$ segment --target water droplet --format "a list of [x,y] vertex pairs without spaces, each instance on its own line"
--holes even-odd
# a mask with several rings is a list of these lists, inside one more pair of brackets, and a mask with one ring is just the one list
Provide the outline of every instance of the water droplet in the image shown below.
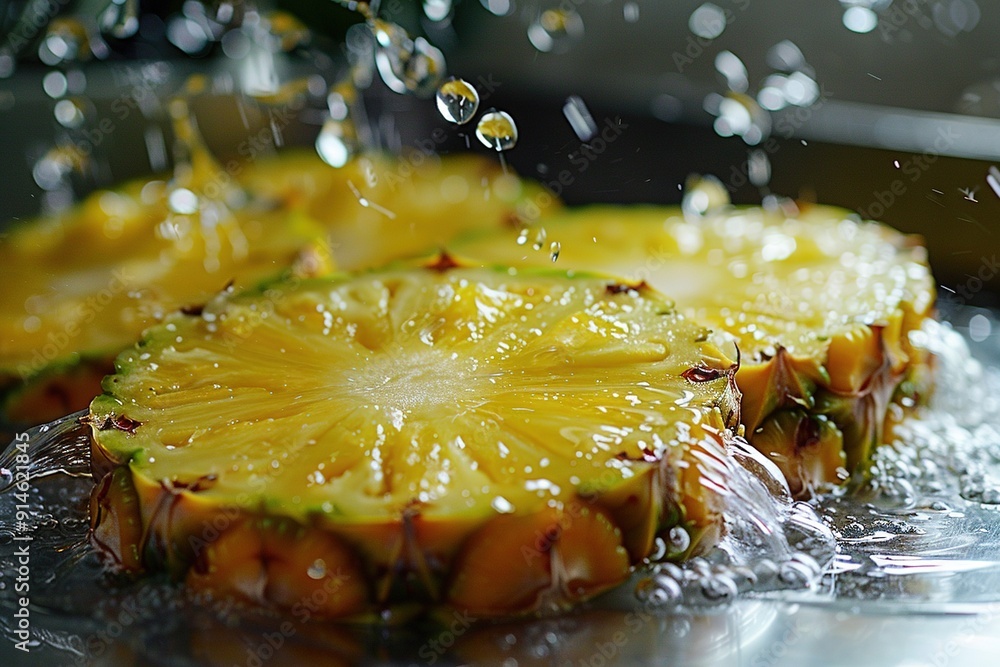
[[547,231],[544,227],[540,227],[536,232],[535,237],[533,244],[533,248],[537,251],[537,250],[541,250],[545,243],[547,235]]
[[854,5],[846,8],[842,20],[845,27],[854,32],[862,34],[870,32],[878,25],[878,16],[873,10],[867,7]]
[[515,9],[515,6],[513,0],[479,0],[482,6],[496,16],[507,16],[513,13]]
[[581,38],[584,32],[583,20],[577,12],[567,9],[549,9],[541,12],[536,19],[529,27],[527,32],[529,41],[538,51],[560,53],[568,50],[572,42]]
[[635,23],[639,21],[640,15],[640,8],[637,2],[632,0],[624,3],[623,8],[623,18],[628,23]]
[[436,96],[436,101],[439,112],[447,121],[460,125],[466,123],[472,119],[478,109],[479,103],[479,96],[477,90],[465,80],[452,76],[439,87]]
[[686,218],[698,218],[715,209],[728,205],[730,201],[729,194],[725,187],[719,179],[710,175],[702,177],[693,177],[688,179],[682,201],[682,210]]
[[526,227],[520,230],[516,239],[517,245],[525,245],[529,237],[530,233],[529,229]]
[[799,70],[805,67],[806,63],[805,58],[798,46],[793,42],[789,40],[784,40],[771,47],[766,56],[766,62],[773,69],[785,72],[791,72]]
[[411,39],[404,29],[395,24],[380,20],[376,20],[371,24],[376,43],[375,63],[380,75],[386,85],[393,91],[401,94],[409,91],[421,97],[431,95],[438,86],[445,69],[443,54],[422,37]]
[[424,0],[423,5],[423,10],[428,19],[435,22],[443,21],[450,16],[452,9],[452,0]]
[[584,142],[590,141],[598,132],[598,127],[585,103],[583,99],[576,95],[568,97],[563,107],[563,114],[580,140]]
[[492,508],[499,513],[504,514],[508,514],[514,512],[514,507],[508,500],[501,496],[496,496],[491,503]]
[[38,48],[39,59],[45,64],[51,66],[66,62],[89,60],[93,54],[90,31],[80,19],[73,17],[55,17],[48,25],[45,35]]
[[553,263],[557,261],[559,257],[561,250],[561,243],[558,241],[553,241],[550,245],[550,258]]
[[667,541],[669,553],[673,554],[684,553],[690,546],[691,541],[690,536],[686,530],[678,525],[669,530],[666,540]]
[[111,0],[100,14],[98,18],[98,25],[102,34],[118,39],[126,39],[132,37],[139,29],[139,0]]
[[325,562],[321,559],[316,559],[310,566],[307,571],[307,575],[312,579],[317,580],[321,579],[327,575],[327,567]]
[[339,168],[347,164],[357,150],[357,144],[352,124],[347,120],[339,120],[330,118],[325,121],[316,141],[315,145],[318,155],[329,165]]
[[68,87],[68,82],[64,73],[60,71],[51,71],[44,76],[42,81],[43,89],[51,98],[59,98],[66,94]]
[[749,88],[748,75],[746,67],[742,60],[731,51],[725,50],[716,55],[714,65],[717,71],[725,77],[728,88],[732,91],[739,93],[744,93]]
[[505,112],[493,110],[483,115],[476,127],[476,136],[484,146],[500,151],[507,151],[517,144],[518,134],[513,118]]
[[58,100],[54,108],[54,114],[57,121],[64,127],[72,129],[78,128],[84,124],[86,113],[86,108],[83,101],[78,98]]
[[725,12],[714,3],[706,2],[694,10],[689,18],[688,25],[692,33],[704,39],[714,39],[720,36],[725,30],[727,23]]
[[768,184],[771,176],[771,165],[767,153],[760,149],[755,149],[749,152],[748,163],[748,176],[751,183],[757,187],[763,187]]

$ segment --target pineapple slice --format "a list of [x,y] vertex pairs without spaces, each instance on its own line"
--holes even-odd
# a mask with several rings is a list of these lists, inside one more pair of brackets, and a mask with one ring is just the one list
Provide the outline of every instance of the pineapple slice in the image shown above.
[[[413,158],[363,157],[337,170],[325,164],[314,153],[294,152],[229,170],[240,180],[238,185],[205,153],[199,153],[197,179],[172,202],[165,182],[131,182],[118,190],[97,192],[62,216],[19,225],[0,243],[0,261],[17,279],[8,283],[0,305],[0,394],[7,390],[3,413],[10,420],[41,423],[83,408],[100,389],[99,379],[112,370],[112,357],[137,339],[143,330],[177,308],[200,304],[231,281],[245,288],[296,266],[298,273],[317,274],[329,272],[331,262],[345,270],[373,267],[390,260],[434,249],[462,230],[502,227],[517,222],[517,209],[542,190],[503,172],[495,162],[476,157],[426,158],[418,166]],[[205,212],[188,212],[197,193],[201,193]],[[248,199],[233,206],[226,199]]]
[[[682,313],[710,329],[717,340],[733,339],[743,356],[736,380],[743,394],[742,415],[749,439],[784,472],[795,495],[807,496],[817,487],[839,483],[866,463],[873,446],[881,440],[889,401],[900,387],[898,398],[909,402],[926,389],[928,353],[911,345],[909,336],[933,310],[934,286],[926,261],[926,252],[915,237],[905,236],[877,223],[860,222],[841,209],[812,205],[791,216],[758,208],[728,208],[691,222],[672,208],[592,206],[576,210],[544,223],[549,239],[560,242],[559,268],[606,271],[649,284],[674,296]],[[457,255],[480,262],[519,265],[551,265],[550,255],[516,243],[513,235],[481,235],[454,245]]]
[[378,155],[364,156],[339,169],[332,169],[312,152],[290,152],[279,160],[265,162],[248,173],[245,183],[251,191],[283,201],[288,208],[303,210],[309,217],[320,221],[329,232],[334,261],[339,270],[350,271],[378,268],[393,260],[440,248],[459,234],[475,229],[520,228],[523,216],[543,217],[558,209],[560,204],[536,183],[505,172],[497,161],[470,154],[431,157],[419,152],[393,158]]
[[726,428],[739,420],[734,365],[660,294],[600,278],[459,268],[445,256],[430,266],[324,279],[288,281],[243,294],[220,294],[196,314],[178,313],[148,332],[136,348],[123,352],[90,409],[96,486],[92,502],[93,541],[115,566],[126,571],[168,570],[195,589],[281,610],[312,599],[318,615],[343,618],[391,608],[451,606],[480,617],[562,607],[623,582],[633,565],[650,555],[658,535],[678,526],[690,535],[690,548],[668,556],[681,559],[712,544],[720,534],[722,501],[727,489]]
[[15,279],[7,282],[0,305],[0,389],[16,390],[5,398],[6,417],[37,424],[83,408],[99,390],[99,379],[111,369],[113,356],[136,340],[144,329],[178,308],[195,306],[232,283],[248,287],[292,269],[308,274],[329,271],[321,227],[301,214],[290,214],[265,201],[253,200],[231,207],[217,200],[198,210],[197,194],[183,188],[170,205],[172,191],[164,181],[136,182],[113,191],[98,191],[61,216],[18,224],[0,242],[0,262]]

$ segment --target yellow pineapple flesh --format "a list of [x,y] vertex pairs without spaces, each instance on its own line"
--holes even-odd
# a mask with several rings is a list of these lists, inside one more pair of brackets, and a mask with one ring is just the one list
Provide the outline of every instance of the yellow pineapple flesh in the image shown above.
[[460,268],[444,257],[428,267],[279,283],[247,293],[218,295],[197,314],[178,314],[148,331],[138,346],[123,353],[90,410],[96,487],[92,502],[93,539],[112,564],[125,571],[169,571],[197,590],[282,610],[321,591],[324,617],[356,617],[387,609],[453,607],[483,617],[563,607],[623,582],[633,566],[652,553],[657,536],[678,526],[690,534],[690,548],[668,556],[677,560],[706,549],[720,536],[722,502],[727,490],[727,428],[739,420],[733,363],[659,293],[601,278]]
[[5,393],[3,414],[10,420],[38,424],[83,408],[100,389],[97,380],[112,369],[113,355],[137,340],[142,331],[179,307],[196,307],[229,284],[241,289],[289,271],[305,276],[328,273],[333,265],[346,270],[372,267],[394,259],[433,249],[462,231],[503,227],[517,223],[516,208],[540,189],[502,171],[497,163],[474,156],[405,158],[365,156],[335,170],[312,153],[296,151],[224,170],[203,148],[193,153],[190,168],[180,169],[171,181],[134,181],[114,190],[96,192],[65,213],[16,225],[0,242],[0,263],[18,279],[9,283],[0,302],[0,393]]
[[[840,482],[866,462],[873,445],[880,441],[890,397],[909,402],[926,390],[928,353],[911,345],[909,336],[933,310],[934,285],[920,241],[873,222],[860,222],[845,211],[827,206],[805,205],[795,215],[753,207],[730,207],[690,221],[677,208],[594,206],[568,211],[544,223],[548,238],[562,244],[556,266],[566,270],[604,271],[634,281],[645,281],[675,298],[681,311],[707,328],[715,341],[734,341],[743,359],[736,379],[743,394],[742,413],[748,438],[780,467],[797,495],[807,495],[815,488]],[[515,233],[474,235],[452,246],[456,254],[471,261],[526,266],[552,265],[550,254],[516,242]]]

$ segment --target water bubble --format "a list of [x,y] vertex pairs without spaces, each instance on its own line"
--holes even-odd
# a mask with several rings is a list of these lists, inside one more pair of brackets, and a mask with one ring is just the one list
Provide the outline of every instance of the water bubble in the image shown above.
[[736,584],[729,576],[722,575],[708,577],[701,581],[701,593],[707,601],[715,603],[723,603],[733,600],[738,594],[738,588]]
[[572,42],[581,38],[584,32],[584,27],[582,19],[578,13],[572,10],[564,9],[549,9],[541,12],[529,27],[527,32],[530,43],[539,51],[560,53],[568,50]]
[[679,526],[675,526],[669,530],[666,540],[668,545],[668,552],[674,554],[686,552],[691,543],[691,539],[689,533],[683,528]]
[[529,237],[530,233],[529,229],[526,227],[520,230],[516,239],[517,245],[525,245]]
[[484,146],[495,149],[499,152],[509,150],[516,145],[518,138],[517,128],[512,117],[504,111],[492,110],[483,115],[476,127],[476,136]]
[[449,122],[461,125],[470,121],[478,110],[479,102],[479,96],[477,90],[465,80],[452,76],[439,87],[436,96],[437,107],[440,114]]
[[550,245],[550,258],[553,263],[557,261],[560,255],[561,249],[561,243],[558,241],[553,241]]
[[666,574],[659,573],[641,580],[636,584],[635,594],[639,601],[652,607],[666,607],[678,604],[683,597],[683,590],[679,580]]
[[131,37],[139,30],[139,0],[111,0],[100,14],[98,18],[98,26],[103,34],[118,39],[126,39]]

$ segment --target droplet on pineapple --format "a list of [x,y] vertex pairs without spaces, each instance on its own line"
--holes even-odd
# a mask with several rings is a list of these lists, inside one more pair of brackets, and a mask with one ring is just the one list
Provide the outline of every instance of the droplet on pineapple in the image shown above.
[[476,127],[476,136],[484,146],[500,151],[509,150],[516,145],[518,137],[517,129],[513,119],[510,115],[502,111],[493,110],[483,115]]
[[316,559],[310,566],[307,571],[307,575],[312,579],[317,580],[322,579],[327,573],[327,567],[325,561],[321,559]]
[[441,115],[449,122],[461,125],[470,121],[478,110],[479,102],[479,95],[475,88],[465,80],[452,76],[439,87],[436,96],[437,107]]
[[110,0],[98,17],[98,25],[102,34],[118,39],[126,39],[133,36],[139,29],[139,0]]
[[325,163],[337,168],[344,167],[355,152],[355,143],[348,128],[345,124],[349,122],[330,118],[325,121],[322,129],[317,137],[315,146],[318,154]]
[[558,241],[553,241],[550,245],[550,258],[553,263],[557,261],[559,257],[561,250],[561,243]]
[[527,33],[530,42],[538,51],[559,53],[567,51],[572,42],[583,36],[584,26],[582,19],[578,13],[572,10],[556,9],[548,9],[540,13],[537,18],[529,27]]
[[491,505],[494,510],[502,514],[508,514],[514,512],[514,506],[505,498],[501,496],[497,496],[492,500]]

